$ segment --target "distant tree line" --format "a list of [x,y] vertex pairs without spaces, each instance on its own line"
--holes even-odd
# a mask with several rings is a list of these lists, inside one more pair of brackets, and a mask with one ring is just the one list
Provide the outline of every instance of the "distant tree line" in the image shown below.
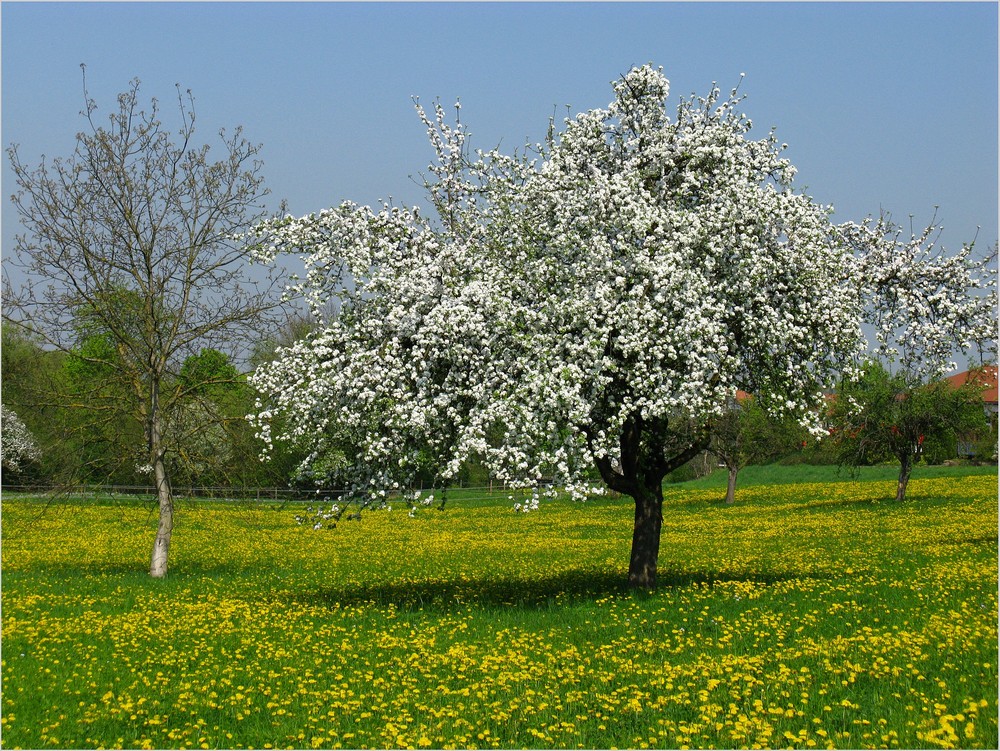
[[[129,416],[134,399],[128,384],[117,377],[120,372],[106,362],[114,357],[109,337],[99,332],[82,330],[77,345],[65,351],[48,348],[23,330],[7,325],[2,328],[2,391],[4,411],[3,436],[14,435],[22,424],[35,450],[21,453],[20,461],[7,461],[15,455],[5,452],[2,479],[5,486],[98,484],[153,487],[154,482],[141,425]],[[167,468],[174,487],[287,487],[305,453],[280,442],[265,460],[261,459],[262,444],[246,417],[254,408],[256,395],[247,382],[247,376],[220,350],[208,347],[186,357],[164,378],[163,389],[175,397],[162,417],[168,430]],[[277,339],[259,343],[242,370],[249,370],[279,344]],[[287,330],[293,331],[307,324],[294,320]]]
[[[911,470],[916,463],[933,465],[960,458],[981,462],[997,461],[997,422],[986,415],[980,387],[974,380],[957,390],[943,380],[924,384],[905,399],[906,386],[878,363],[872,363],[862,380],[846,380],[840,394],[831,394],[825,419],[829,435],[818,442],[794,417],[774,418],[749,393],[736,395],[713,425],[712,440],[706,451],[669,475],[667,482],[686,481],[723,467],[731,476],[726,501],[733,502],[738,473],[746,466],[776,463],[863,466],[891,462]],[[3,392],[4,485],[104,484],[151,487],[153,481],[143,453],[141,429],[122,413],[128,398],[127,388],[112,377],[115,371],[94,362],[108,355],[108,337],[81,326],[78,344],[68,351],[47,349],[20,329],[4,325],[0,354]],[[177,439],[168,456],[174,487],[309,488],[313,478],[300,475],[300,466],[307,457],[306,448],[277,440],[268,455],[247,416],[255,410],[260,396],[246,381],[255,368],[273,358],[278,349],[305,338],[315,327],[307,315],[290,316],[279,333],[255,344],[241,371],[222,351],[208,347],[184,359],[166,386],[185,394],[168,417]],[[485,487],[491,480],[488,469],[473,459],[461,468],[458,483]],[[438,472],[429,465],[420,480],[431,486]]]

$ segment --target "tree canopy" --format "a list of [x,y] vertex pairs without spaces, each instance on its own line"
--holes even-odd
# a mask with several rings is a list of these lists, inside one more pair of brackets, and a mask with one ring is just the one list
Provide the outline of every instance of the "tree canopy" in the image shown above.
[[444,484],[470,456],[479,457],[499,480],[530,487],[550,479],[582,498],[594,490],[594,471],[608,488],[632,496],[637,503],[629,581],[635,586],[655,586],[664,475],[708,445],[711,424],[737,389],[747,390],[774,414],[795,413],[818,431],[817,405],[838,371],[860,353],[863,343],[852,253],[824,208],[791,186],[795,171],[773,135],[753,141],[736,92],[723,100],[719,91],[681,101],[673,118],[667,112],[668,81],[659,69],[635,68],[615,83],[611,105],[576,116],[542,143],[513,156],[470,150],[463,122],[450,123],[440,103],[430,115],[417,105],[437,156],[426,185],[437,216],[427,218],[418,208],[342,206],[298,219],[288,217],[261,225],[270,257],[281,250],[306,253],[307,274],[297,287],[318,317],[330,309],[321,329],[257,371],[253,382],[272,399],[256,417],[266,437],[271,417],[282,414],[287,436],[312,437],[315,457],[334,439],[358,448],[341,475],[367,503],[378,503],[386,491],[406,488],[429,454]]

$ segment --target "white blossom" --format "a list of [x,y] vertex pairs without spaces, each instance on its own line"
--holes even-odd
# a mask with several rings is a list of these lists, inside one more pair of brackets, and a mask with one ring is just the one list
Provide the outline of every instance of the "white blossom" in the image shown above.
[[[386,204],[377,210],[348,203],[309,216],[272,221],[258,228],[265,248],[302,254],[308,271],[289,293],[305,297],[323,328],[254,373],[253,384],[266,396],[253,419],[264,439],[270,441],[273,415],[283,415],[285,437],[310,443],[316,458],[335,440],[355,446],[356,459],[342,470],[362,504],[385,504],[384,488],[408,487],[426,464],[439,468],[438,484],[447,485],[471,456],[480,458],[496,480],[534,492],[516,508],[529,511],[540,503],[539,484],[547,477],[580,499],[595,491],[585,474],[597,463],[622,473],[622,439],[630,425],[699,425],[718,415],[737,388],[753,393],[771,411],[795,413],[817,434],[822,393],[863,353],[862,313],[880,304],[869,294],[882,252],[878,228],[832,226],[829,210],[792,188],[795,171],[772,133],[762,140],[749,139],[750,121],[738,112],[736,91],[723,101],[716,86],[708,97],[683,100],[672,119],[665,103],[670,86],[660,70],[647,66],[634,69],[614,85],[613,103],[566,120],[562,131],[519,155],[469,150],[464,123],[449,123],[442,106],[418,110],[436,155],[427,192],[438,216]],[[933,327],[917,327],[908,335],[922,342],[939,341]]]
[[33,436],[24,423],[13,410],[9,409],[5,406],[0,405],[0,462],[3,468],[12,471],[19,471],[26,462],[37,461],[41,458],[41,453]]
[[974,243],[966,245],[957,253],[947,254],[937,247],[936,238],[941,228],[934,221],[919,235],[905,236],[902,228],[884,214],[876,221],[869,219],[861,223],[847,223],[838,228],[844,240],[854,251],[854,278],[864,304],[863,319],[872,329],[871,353],[888,366],[901,372],[914,384],[936,379],[957,366],[953,359],[956,351],[968,352],[978,348],[984,359],[995,354],[997,323],[996,271],[990,267],[996,260],[995,251],[976,257]]

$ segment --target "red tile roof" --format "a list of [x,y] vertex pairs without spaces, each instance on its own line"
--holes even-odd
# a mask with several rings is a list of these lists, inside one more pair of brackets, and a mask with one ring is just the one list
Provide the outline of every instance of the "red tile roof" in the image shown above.
[[996,365],[989,365],[979,369],[969,370],[950,376],[946,379],[953,387],[958,388],[971,381],[983,386],[983,398],[985,403],[998,404],[998,373]]

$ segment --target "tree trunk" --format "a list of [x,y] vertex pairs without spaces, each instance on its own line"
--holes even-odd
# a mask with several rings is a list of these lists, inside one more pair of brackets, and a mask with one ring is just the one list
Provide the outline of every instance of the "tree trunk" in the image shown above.
[[173,526],[173,504],[172,491],[164,460],[164,450],[162,442],[159,408],[158,390],[154,385],[151,394],[151,408],[147,434],[152,461],[159,508],[159,522],[151,556],[150,575],[155,578],[163,578],[167,575],[168,558]]
[[155,578],[162,578],[166,576],[173,523],[173,501],[169,481],[166,474],[162,456],[154,464],[154,468],[159,506],[159,523],[153,547],[150,570],[150,575]]
[[[712,435],[705,429],[692,436],[690,444],[679,447],[673,446],[669,458],[664,455],[664,445],[669,437],[666,419],[658,419],[649,423],[638,414],[633,414],[624,423],[620,440],[621,452],[617,466],[607,455],[595,457],[595,464],[602,478],[612,490],[634,498],[635,506],[632,547],[629,566],[628,584],[631,589],[655,589],[657,585],[657,565],[661,533],[663,496],[662,481],[667,474],[692,459],[707,448]],[[644,434],[647,446],[643,447]],[[588,440],[593,438],[588,431]]]
[[730,505],[734,504],[735,500],[735,494],[738,472],[738,467],[734,466],[728,466],[728,481],[725,502]]
[[632,548],[629,568],[628,583],[631,589],[654,589],[657,585],[657,567],[662,519],[662,489],[658,486],[654,488],[639,487],[634,494],[635,508]]
[[904,500],[906,490],[912,468],[911,456],[907,454],[900,457],[901,464],[897,487],[896,501],[900,502]]

